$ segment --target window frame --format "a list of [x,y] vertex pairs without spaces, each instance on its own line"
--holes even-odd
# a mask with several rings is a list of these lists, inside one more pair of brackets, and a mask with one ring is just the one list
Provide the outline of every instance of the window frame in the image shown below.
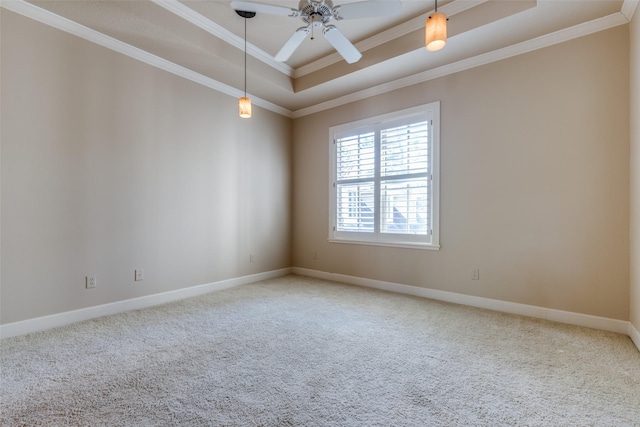
[[[416,248],[435,250],[440,250],[439,234],[440,186],[440,102],[436,101],[427,104],[330,127],[329,136],[329,242],[366,245]],[[381,129],[387,129],[400,125],[406,125],[422,121],[430,121],[430,148],[431,152],[429,168],[431,183],[431,233],[425,235],[384,233],[380,231],[380,191],[374,192],[374,232],[367,232],[337,231],[337,156],[337,139],[346,137],[350,135],[360,135],[368,131],[375,131],[376,138],[374,151],[378,157],[380,152],[379,146],[380,142],[377,138]],[[375,162],[376,171],[373,179],[375,188],[382,180],[380,174],[380,162],[377,158]]]

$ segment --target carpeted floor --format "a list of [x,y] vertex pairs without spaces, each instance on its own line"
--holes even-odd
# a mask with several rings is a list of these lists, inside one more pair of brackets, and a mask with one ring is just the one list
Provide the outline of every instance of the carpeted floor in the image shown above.
[[292,275],[160,306],[103,318],[35,334],[3,340],[0,344],[0,426],[466,426],[640,426],[640,353],[626,336],[334,283]]

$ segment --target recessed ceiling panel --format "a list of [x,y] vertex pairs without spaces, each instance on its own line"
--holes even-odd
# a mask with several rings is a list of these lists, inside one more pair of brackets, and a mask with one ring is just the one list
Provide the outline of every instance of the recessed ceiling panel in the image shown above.
[[[446,0],[438,1],[438,10],[448,15],[449,38],[444,50],[428,53],[423,47],[424,23],[435,2],[427,0],[403,0],[399,12],[384,17],[331,21],[362,54],[362,60],[348,65],[323,36],[307,37],[284,65],[273,58],[295,30],[305,24],[301,19],[260,13],[248,21],[237,15],[230,5],[231,0],[137,0],[129,1],[94,0],[52,1],[30,0],[21,4],[34,5],[221,83],[232,90],[242,91],[244,82],[244,25],[247,24],[248,59],[247,64],[247,88],[250,95],[293,112],[313,110],[317,106],[368,95],[377,90],[386,90],[459,70],[493,59],[511,56],[547,45],[627,23],[637,4],[634,0]],[[299,0],[248,0],[298,9]],[[335,0],[335,4],[347,4],[364,0]],[[2,2],[2,6],[11,9],[10,2]]]

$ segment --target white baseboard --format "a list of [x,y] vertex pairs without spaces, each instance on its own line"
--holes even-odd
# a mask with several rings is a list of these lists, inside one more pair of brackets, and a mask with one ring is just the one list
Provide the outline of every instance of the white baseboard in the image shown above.
[[628,334],[640,352],[640,332],[636,328],[633,323],[629,322]]
[[631,322],[504,301],[400,284],[294,267],[234,278],[176,290],[56,314],[7,324],[0,325],[0,339],[23,335],[100,317],[148,307],[204,294],[286,275],[291,273],[415,296],[532,317],[603,330],[629,335],[636,346],[640,351],[640,333]]
[[[295,267],[290,270],[295,274],[383,290],[470,306],[554,321],[562,323],[625,334],[630,334],[630,322],[578,313],[571,312],[492,299],[444,291],[382,281]],[[640,342],[640,336],[637,336],[636,345]]]
[[148,307],[175,301],[208,293],[286,275],[292,273],[290,268],[281,269],[234,278],[195,286],[121,301],[40,317],[17,322],[0,325],[0,339],[23,335],[100,317]]

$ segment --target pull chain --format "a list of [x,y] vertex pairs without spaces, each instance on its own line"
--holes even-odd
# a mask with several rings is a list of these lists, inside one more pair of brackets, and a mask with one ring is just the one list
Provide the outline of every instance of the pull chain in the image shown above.
[[315,14],[312,14],[311,17],[311,36],[310,40],[314,40],[315,39],[314,34],[314,20]]

